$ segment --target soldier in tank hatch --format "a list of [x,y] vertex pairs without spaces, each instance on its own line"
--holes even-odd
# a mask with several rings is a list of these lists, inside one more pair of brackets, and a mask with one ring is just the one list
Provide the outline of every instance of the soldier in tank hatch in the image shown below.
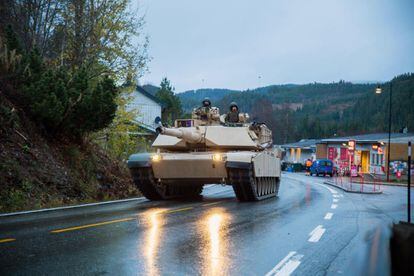
[[232,102],[229,107],[229,109],[230,109],[225,118],[225,121],[229,123],[238,123],[240,122],[239,115],[239,109],[237,103],[233,102]]
[[204,98],[202,102],[202,106],[198,107],[195,111],[194,113],[199,116],[201,120],[208,120],[209,115],[211,107],[211,102],[209,98],[207,97],[205,98]]

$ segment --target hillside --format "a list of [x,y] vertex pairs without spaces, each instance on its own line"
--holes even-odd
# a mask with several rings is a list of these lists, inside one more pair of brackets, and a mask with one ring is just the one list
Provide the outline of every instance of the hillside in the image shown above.
[[210,98],[211,102],[217,102],[224,98],[223,97],[234,94],[240,92],[236,90],[222,89],[199,89],[187,91],[177,94],[180,98],[183,110],[188,113],[192,111],[195,106],[199,106],[202,100],[206,97]]
[[111,158],[98,146],[85,139],[80,144],[64,140],[48,140],[36,124],[26,114],[22,108],[14,103],[7,94],[5,88],[0,86],[0,181],[1,185],[0,194],[0,213],[23,210],[27,210],[89,202],[130,197],[138,194],[125,165]]
[[340,81],[342,82],[337,83],[323,84],[317,83],[302,85],[273,85],[250,90],[243,91],[223,89],[203,89],[186,91],[178,94],[185,111],[189,111],[193,107],[199,105],[204,97],[208,97],[213,101],[214,105],[227,109],[226,106],[232,101],[236,101],[243,110],[250,112],[255,105],[255,101],[262,99],[269,100],[274,105],[274,109],[280,108],[285,104],[299,104],[300,107],[308,103],[326,101],[332,102],[336,104],[358,98],[373,90],[376,85],[368,84],[354,84]]
[[147,84],[142,86],[144,90],[148,92],[152,95],[155,96],[155,95],[158,91],[161,88],[153,85]]
[[[284,143],[306,138],[312,138],[329,137],[335,135],[345,135],[357,133],[364,133],[387,130],[387,121],[385,117],[389,103],[388,98],[388,92],[389,82],[383,84],[385,92],[380,95],[374,93],[376,84],[354,84],[349,82],[341,81],[336,83],[315,83],[303,85],[275,85],[244,91],[238,91],[223,89],[202,89],[194,91],[186,91],[178,95],[186,112],[190,111],[192,107],[198,106],[205,96],[209,96],[214,105],[219,107],[222,113],[227,111],[229,103],[233,101],[237,102],[242,111],[250,113],[252,120],[266,122],[272,129],[274,133],[274,139],[276,143]],[[396,77],[393,81],[394,85],[393,106],[393,130],[397,131],[406,125],[410,130],[414,128],[414,96],[414,74],[406,74]]]

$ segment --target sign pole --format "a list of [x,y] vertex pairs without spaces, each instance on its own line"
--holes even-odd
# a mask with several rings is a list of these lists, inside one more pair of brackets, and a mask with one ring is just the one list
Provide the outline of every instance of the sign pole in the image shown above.
[[408,173],[407,198],[407,212],[408,220],[407,218],[408,223],[411,223],[411,148],[411,141],[409,141],[408,144]]

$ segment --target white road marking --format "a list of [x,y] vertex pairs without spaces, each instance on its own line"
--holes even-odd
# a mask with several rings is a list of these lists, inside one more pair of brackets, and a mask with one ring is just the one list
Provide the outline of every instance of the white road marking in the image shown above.
[[331,209],[335,209],[339,206],[336,204],[332,204],[331,207]]
[[339,201],[339,199],[334,198],[333,201],[335,203]]
[[310,238],[307,240],[310,242],[318,242],[326,230],[322,225],[318,225],[315,229],[310,232]]
[[325,186],[332,194],[337,194],[337,191],[329,187]]
[[270,271],[265,275],[268,276],[274,275],[281,276],[285,276],[292,274],[296,268],[300,265],[300,261],[303,256],[303,255],[296,254],[296,251],[292,251],[284,258]]
[[333,195],[334,196],[339,193],[335,190],[323,184],[318,183],[314,183],[325,188],[329,190]]
[[338,194],[334,194],[333,197],[335,198],[339,198],[341,196]]
[[5,217],[23,215],[37,213],[42,213],[44,212],[55,211],[73,209],[87,207],[99,206],[113,204],[128,202],[136,201],[138,202],[149,201],[144,197],[137,197],[139,198],[135,198],[116,200],[108,201],[92,203],[83,204],[79,205],[75,205],[59,207],[55,207],[51,208],[34,210],[24,211],[9,213],[0,214],[0,217]]
[[324,219],[326,220],[330,220],[332,217],[333,215],[334,214],[329,212],[325,215]]

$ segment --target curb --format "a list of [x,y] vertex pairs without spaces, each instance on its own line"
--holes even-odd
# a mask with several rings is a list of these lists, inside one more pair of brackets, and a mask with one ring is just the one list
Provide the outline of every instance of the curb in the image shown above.
[[8,217],[17,216],[36,213],[40,213],[56,211],[64,210],[81,208],[98,206],[105,205],[121,203],[135,201],[140,201],[147,200],[143,197],[137,197],[139,198],[134,198],[118,200],[108,201],[102,202],[92,203],[77,205],[58,207],[44,209],[34,210],[25,211],[0,214],[0,218],[4,217]]
[[[328,181],[324,181],[323,183],[340,189],[346,192],[350,193],[367,194],[381,194],[384,192],[380,191],[376,191],[368,192],[362,191],[364,192],[358,191],[350,190],[340,186],[336,185],[333,183]],[[357,184],[359,183],[354,183]]]
[[[391,186],[402,187],[407,187],[407,184],[405,183],[398,183],[382,182],[374,182],[368,181],[370,182],[365,182],[362,184],[377,185]],[[355,184],[359,184],[361,183],[357,183]]]

